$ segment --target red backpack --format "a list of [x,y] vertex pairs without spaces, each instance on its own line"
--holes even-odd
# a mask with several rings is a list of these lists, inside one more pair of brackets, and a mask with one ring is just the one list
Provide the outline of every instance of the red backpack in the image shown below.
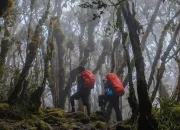
[[123,96],[124,94],[124,88],[122,83],[117,75],[113,73],[108,73],[106,76],[107,81],[109,81],[113,88],[114,92],[117,96]]
[[84,87],[87,88],[93,89],[94,87],[95,79],[93,74],[92,71],[88,70],[83,70],[85,71],[81,72],[82,78],[83,76],[84,83]]

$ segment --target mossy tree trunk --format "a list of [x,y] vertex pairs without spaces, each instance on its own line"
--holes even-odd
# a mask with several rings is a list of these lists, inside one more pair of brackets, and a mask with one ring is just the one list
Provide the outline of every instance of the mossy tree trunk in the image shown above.
[[128,69],[129,85],[129,90],[128,101],[130,106],[132,110],[132,114],[130,122],[133,124],[136,120],[138,116],[138,112],[139,108],[138,109],[138,104],[135,93],[134,87],[133,85],[132,72],[130,64],[130,58],[129,53],[125,45],[127,42],[126,42],[128,38],[128,34],[127,33],[123,33],[122,36],[122,42],[124,50],[126,54],[127,64]]
[[50,1],[47,6],[47,9],[41,18],[38,23],[38,25],[36,25],[35,31],[31,41],[28,45],[28,53],[26,57],[25,64],[20,75],[16,85],[15,86],[14,90],[13,91],[8,98],[8,102],[11,104],[12,104],[16,103],[19,98],[19,95],[21,91],[23,88],[23,84],[28,74],[30,67],[31,69],[32,63],[33,61],[36,56],[37,51],[39,43],[40,43],[40,35],[42,30],[42,26],[45,21],[47,18],[49,11]]
[[52,32],[53,28],[53,26],[52,17],[50,20],[48,35],[47,46],[46,52],[47,50],[47,52],[44,58],[44,75],[43,80],[40,87],[35,90],[32,94],[31,97],[31,101],[34,105],[35,106],[33,110],[34,112],[38,112],[41,105],[41,98],[45,89],[46,82],[49,77],[50,79],[50,71],[51,67],[50,66],[50,62],[52,58],[54,49],[53,38]]
[[10,42],[11,43],[9,38],[10,34],[6,25],[6,21],[5,20],[4,26],[5,30],[4,28],[4,36],[1,41],[1,45],[0,60],[0,81],[1,81],[4,74],[5,68],[5,63],[6,57],[10,46]]
[[117,10],[117,22],[116,22],[118,26],[119,31],[119,35],[121,32],[122,38],[122,43],[124,50],[125,55],[125,59],[127,63],[128,72],[129,86],[129,92],[128,101],[130,106],[132,110],[132,114],[130,122],[133,124],[136,120],[138,115],[138,103],[136,97],[134,88],[133,83],[132,74],[132,70],[130,62],[130,56],[128,50],[126,46],[127,45],[129,41],[128,42],[129,38],[128,33],[124,32],[124,24],[122,18],[122,13],[120,5]]
[[58,84],[57,82],[59,90],[58,96],[59,100],[59,102],[58,107],[63,108],[65,107],[61,105],[62,99],[64,98],[63,95],[63,91],[65,84],[65,74],[64,59],[65,52],[64,45],[64,40],[65,38],[61,28],[61,26],[58,20],[55,20],[54,28],[53,30],[53,34],[56,40],[57,47],[58,53]]
[[155,120],[152,116],[151,109],[152,109],[152,105],[149,99],[147,89],[147,84],[145,79],[144,68],[144,60],[142,54],[138,31],[139,33],[141,29],[140,26],[134,16],[135,11],[133,9],[133,15],[131,12],[129,8],[129,3],[127,2],[123,3],[125,4],[121,4],[121,9],[129,31],[129,35],[131,43],[134,56],[134,60],[136,69],[137,85],[137,89],[139,104],[139,111],[140,115],[138,119],[138,130],[150,130],[155,129],[157,128],[157,124]]

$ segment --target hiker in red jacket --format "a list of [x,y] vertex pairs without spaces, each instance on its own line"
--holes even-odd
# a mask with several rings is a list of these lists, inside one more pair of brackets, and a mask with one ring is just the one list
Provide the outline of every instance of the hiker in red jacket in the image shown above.
[[[75,112],[75,104],[74,100],[76,100],[81,99],[84,106],[86,106],[87,110],[87,115],[90,116],[90,104],[89,99],[91,91],[91,90],[94,86],[94,76],[91,71],[87,70],[84,70],[86,69],[82,66],[80,66],[76,69],[78,69],[77,84],[77,92],[73,94],[70,98],[71,105],[72,109],[72,112]],[[89,82],[90,80],[90,84]]]

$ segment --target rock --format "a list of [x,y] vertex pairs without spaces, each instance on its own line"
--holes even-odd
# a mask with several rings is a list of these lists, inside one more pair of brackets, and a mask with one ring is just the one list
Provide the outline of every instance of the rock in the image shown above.
[[90,118],[85,114],[82,112],[73,112],[75,113],[68,114],[67,117],[70,118],[74,118],[76,122],[81,122],[85,124],[89,123],[90,122]]
[[3,117],[9,114],[9,108],[10,110],[9,105],[10,104],[4,103],[0,103],[0,118],[5,118]]
[[106,127],[106,123],[100,121],[96,121],[95,124],[95,128],[100,129],[105,129]]
[[61,118],[65,117],[65,113],[62,109],[56,108],[52,109],[46,109],[42,111],[48,115],[50,115]]
[[105,112],[96,111],[95,113],[92,113],[90,117],[91,121],[98,121],[107,122],[106,118],[107,120],[107,113]]

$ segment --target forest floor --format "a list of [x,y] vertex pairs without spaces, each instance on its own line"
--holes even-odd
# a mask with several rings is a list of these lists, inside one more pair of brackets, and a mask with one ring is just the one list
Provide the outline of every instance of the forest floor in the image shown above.
[[[26,109],[21,106],[16,106],[10,107],[8,104],[4,103],[0,103],[0,130],[136,130],[137,128],[137,122],[136,122],[132,125],[128,125],[128,120],[125,120],[121,122],[106,123],[106,114],[98,111],[91,114],[90,118],[85,114],[81,112],[69,113],[66,112],[58,108],[50,108],[40,109],[38,113],[29,113]],[[180,105],[176,105],[171,102],[164,102],[164,106],[160,109],[153,109],[153,114],[155,117],[158,123],[158,130],[180,130]]]
[[8,104],[4,103],[0,103],[0,130],[116,130],[117,124],[116,122],[112,123],[106,123],[106,114],[102,112],[98,112],[91,113],[91,117],[90,118],[85,114],[81,112],[68,113],[58,108],[52,108],[40,109],[39,113],[33,114],[28,114],[28,112],[24,112],[22,107],[16,107],[10,108]]

